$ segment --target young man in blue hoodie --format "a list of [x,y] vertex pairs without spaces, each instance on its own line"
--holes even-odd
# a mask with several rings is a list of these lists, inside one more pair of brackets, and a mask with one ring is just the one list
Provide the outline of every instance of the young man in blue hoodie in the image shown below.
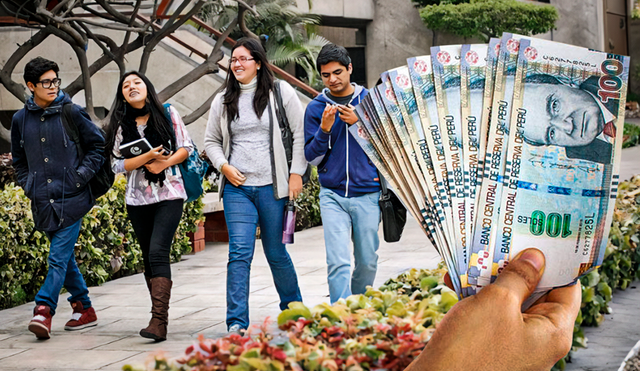
[[[320,195],[320,206],[324,230],[330,299],[333,303],[352,294],[364,294],[367,285],[372,285],[376,276],[379,243],[378,232],[380,213],[378,203],[380,188],[377,171],[349,131],[349,127],[358,121],[354,108],[369,92],[363,87],[349,81],[353,68],[347,51],[344,47],[328,43],[319,53],[316,64],[326,88],[307,107],[305,115],[305,154],[307,161],[317,166],[321,186]],[[350,257],[350,240],[353,240],[355,267],[351,276]]]
[[[58,76],[59,66],[54,62],[37,56],[25,66],[24,79],[33,96],[28,99],[24,107],[13,116],[11,130],[12,157],[18,183],[31,201],[31,207],[36,228],[47,233],[50,241],[47,276],[35,299],[34,315],[27,328],[42,340],[50,337],[52,317],[55,313],[61,289],[63,285],[71,295],[68,299],[73,309],[72,319],[65,324],[65,330],[76,330],[97,325],[97,318],[88,295],[88,289],[75,261],[75,244],[78,238],[83,216],[91,209],[95,202],[88,183],[103,163],[104,137],[85,111],[73,104],[70,97],[59,89],[61,82]],[[64,104],[71,104],[70,116],[78,130],[85,156],[79,159],[76,145],[67,134],[62,123],[62,112]]]

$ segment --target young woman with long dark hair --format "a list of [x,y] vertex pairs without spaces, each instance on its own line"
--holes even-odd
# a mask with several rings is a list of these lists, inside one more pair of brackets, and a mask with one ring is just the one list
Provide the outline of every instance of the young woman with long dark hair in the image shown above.
[[279,82],[283,105],[293,136],[292,163],[289,169],[275,110],[276,103],[273,92],[275,81],[264,51],[258,40],[240,39],[233,49],[224,92],[217,95],[212,103],[205,138],[206,151],[213,164],[222,174],[221,185],[225,217],[229,233],[229,257],[227,273],[227,324],[229,332],[238,332],[249,327],[249,312],[248,308],[250,269],[255,247],[256,226],[260,226],[262,244],[280,300],[280,309],[286,309],[289,303],[302,300],[294,266],[282,240],[284,208],[289,199],[295,199],[303,188],[301,175],[305,173],[307,163],[304,157],[303,108],[293,88],[285,82]]
[[[152,84],[143,74],[133,71],[125,74],[119,82],[116,96],[116,100],[107,129],[107,144],[105,152],[111,156],[111,162],[114,172],[126,174],[127,182],[125,199],[128,215],[141,247],[145,271],[144,276],[150,293],[152,304],[152,317],[147,328],[140,330],[141,336],[159,341],[166,340],[168,317],[168,310],[172,284],[170,262],[170,252],[172,240],[182,215],[184,201],[187,197],[180,170],[177,165],[183,162],[195,148],[179,114],[173,107],[169,107],[169,120]],[[120,151],[121,146],[144,137],[153,147],[150,151],[131,158],[124,158]]]

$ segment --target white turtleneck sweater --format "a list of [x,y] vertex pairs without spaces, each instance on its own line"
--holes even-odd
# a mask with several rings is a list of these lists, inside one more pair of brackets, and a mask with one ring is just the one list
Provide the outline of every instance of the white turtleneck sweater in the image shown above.
[[245,186],[261,186],[268,185],[273,183],[270,148],[269,116],[266,109],[259,119],[253,108],[253,102],[257,84],[257,77],[248,84],[240,84],[241,92],[238,102],[239,117],[230,124],[231,135],[231,150],[228,162],[246,176]]

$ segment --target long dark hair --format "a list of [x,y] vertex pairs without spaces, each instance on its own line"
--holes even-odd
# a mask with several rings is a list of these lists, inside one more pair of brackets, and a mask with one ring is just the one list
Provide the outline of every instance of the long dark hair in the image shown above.
[[[266,52],[259,41],[251,38],[241,38],[232,48],[231,53],[233,56],[233,51],[240,47],[244,47],[249,51],[255,62],[260,64],[260,68],[257,72],[257,85],[253,102],[253,107],[257,116],[260,117],[267,106],[270,92],[274,85],[274,76],[266,56]],[[238,117],[238,102],[241,91],[240,86],[230,66],[225,83],[225,91],[223,103],[226,107],[227,117],[228,121],[230,122]]]
[[115,101],[112,110],[110,120],[106,128],[106,142],[105,155],[110,159],[112,155],[118,129],[122,124],[127,109],[131,107],[125,98],[122,92],[124,81],[129,75],[135,75],[142,79],[147,88],[147,101],[146,105],[149,110],[149,118],[147,122],[147,128],[153,130],[162,138],[163,142],[170,143],[173,151],[175,148],[175,139],[173,134],[172,125],[164,113],[164,108],[159,98],[153,85],[145,75],[136,71],[129,71],[123,75],[118,84]]

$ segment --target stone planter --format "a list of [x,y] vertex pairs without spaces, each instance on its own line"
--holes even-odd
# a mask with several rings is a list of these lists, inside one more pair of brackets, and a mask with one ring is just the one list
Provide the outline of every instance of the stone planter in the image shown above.
[[187,235],[191,241],[192,249],[191,255],[204,250],[205,246],[205,227],[204,222],[199,222],[197,231],[194,233],[189,232]]

